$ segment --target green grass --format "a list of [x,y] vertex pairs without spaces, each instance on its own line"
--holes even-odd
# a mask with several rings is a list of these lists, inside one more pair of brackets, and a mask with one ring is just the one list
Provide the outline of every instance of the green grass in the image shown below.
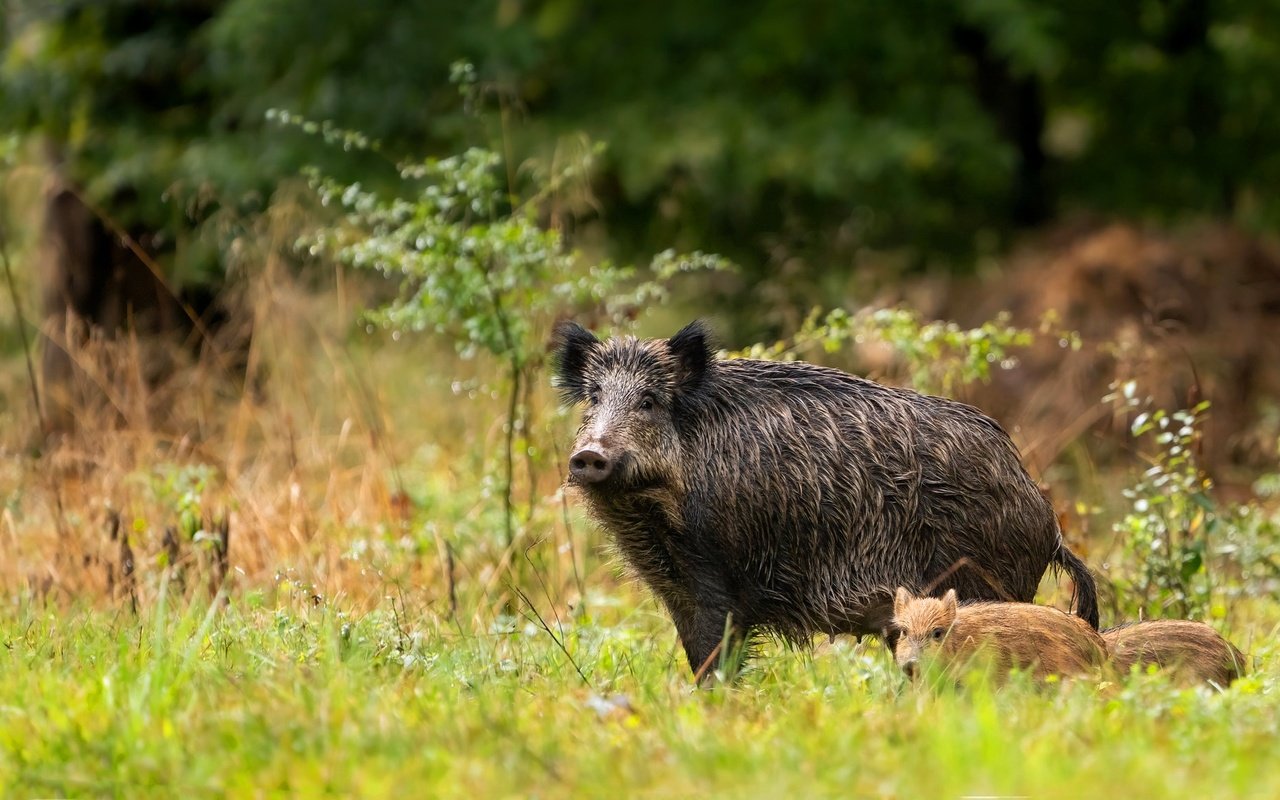
[[[1254,672],[1225,691],[1175,689],[1157,675],[1039,687],[1016,681],[1004,689],[907,686],[880,646],[841,640],[801,653],[769,644],[735,685],[694,690],[671,624],[644,594],[599,560],[603,536],[556,496],[562,456],[573,426],[539,398],[537,475],[515,492],[530,516],[516,549],[500,544],[501,399],[492,396],[490,363],[457,361],[440,343],[350,339],[333,291],[314,296],[266,282],[257,338],[273,380],[261,399],[225,407],[183,390],[174,416],[205,436],[191,453],[184,435],[85,424],[80,439],[36,457],[25,367],[15,351],[0,357],[0,736],[0,797],[605,797],[945,797],[1009,795],[1045,798],[1280,797],[1280,604],[1268,598],[1275,537],[1274,502],[1235,538],[1218,529],[1243,566],[1213,571],[1215,619],[1254,660]],[[188,584],[182,598],[163,583],[173,570],[160,537],[188,505],[234,513],[227,606],[190,601],[208,585],[207,548],[185,539],[178,566]],[[1108,583],[1141,574],[1128,549],[1104,544],[1126,509],[1108,506],[1091,519],[1094,567]],[[129,529],[141,612],[134,616],[119,581],[124,557],[103,523],[106,509],[119,510]],[[1118,493],[1128,478],[1090,472],[1085,483],[1060,487],[1062,498]],[[195,467],[215,474],[204,496],[158,490]],[[560,641],[524,615],[494,616],[509,605],[528,610],[512,585],[529,595]],[[579,607],[561,630],[549,608]],[[457,589],[459,622],[446,620],[449,591]],[[1107,622],[1138,599],[1121,595]]]
[[[1158,677],[1137,676],[1120,685],[1085,681],[1039,689],[1017,683],[996,692],[979,683],[960,690],[906,687],[879,646],[840,641],[805,654],[769,646],[736,686],[693,691],[669,625],[648,602],[627,597],[597,598],[601,613],[567,625],[563,641],[587,682],[546,631],[520,617],[482,632],[435,624],[431,614],[384,610],[353,617],[331,606],[171,610],[161,601],[141,615],[8,606],[0,622],[0,784],[9,796],[314,796],[419,797],[820,796],[1243,797],[1280,797],[1279,676],[1274,651],[1255,641],[1256,671],[1225,692],[1174,689]],[[630,711],[603,707],[616,695]]]

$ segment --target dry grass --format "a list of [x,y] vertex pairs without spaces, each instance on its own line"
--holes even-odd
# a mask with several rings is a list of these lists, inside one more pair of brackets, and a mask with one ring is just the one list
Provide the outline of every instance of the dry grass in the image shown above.
[[[45,333],[66,346],[83,373],[82,387],[62,400],[73,409],[74,431],[43,441],[18,351],[6,354],[0,404],[6,419],[0,434],[0,496],[6,503],[0,534],[9,554],[0,565],[0,590],[60,601],[121,602],[129,593],[148,604],[163,574],[176,568],[191,573],[185,583],[191,593],[210,589],[216,548],[204,538],[221,516],[230,519],[230,592],[297,590],[367,609],[379,604],[393,584],[447,615],[450,595],[474,594],[487,614],[511,606],[510,581],[524,582],[529,564],[538,563],[536,590],[564,606],[577,596],[583,569],[597,567],[556,491],[559,470],[547,469],[568,425],[542,386],[527,401],[548,411],[537,422],[514,490],[526,531],[510,551],[501,546],[492,509],[503,437],[502,412],[484,360],[462,361],[442,342],[365,333],[356,316],[380,287],[339,271],[294,272],[279,255],[294,238],[297,208],[282,203],[276,217],[262,221],[264,234],[239,255],[258,266],[241,270],[244,311],[231,325],[253,328],[247,353],[171,350],[163,355],[179,367],[151,381],[143,364],[154,363],[154,345],[129,339],[72,344],[56,330]],[[123,581],[128,555],[110,533],[112,515],[122,518],[132,562],[132,590]],[[176,527],[180,561],[171,566],[166,531]],[[239,365],[246,362],[250,381],[239,380]]]
[[[617,578],[596,537],[556,490],[572,420],[556,410],[545,380],[526,401],[534,411],[514,486],[521,532],[512,548],[503,546],[500,491],[503,406],[488,362],[459,360],[443,342],[365,334],[355,316],[380,287],[336,271],[293,272],[280,257],[307,210],[283,204],[236,256],[253,335],[247,385],[226,381],[227,360],[205,355],[152,385],[144,377],[141,343],[94,342],[73,354],[112,396],[77,408],[75,434],[47,443],[40,435],[19,348],[0,350],[0,643],[0,784],[26,794],[306,796],[527,795],[553,796],[814,795],[949,796],[990,793],[1050,796],[1177,794],[1272,796],[1280,784],[1274,729],[1276,604],[1263,596],[1231,601],[1232,639],[1256,657],[1254,673],[1224,693],[1174,689],[1158,678],[1040,689],[1017,683],[998,693],[979,682],[959,692],[905,691],[887,655],[875,644],[824,643],[811,655],[767,647],[737,687],[692,693],[673,631],[652,600]],[[1079,493],[1112,494],[1123,483],[1100,471],[1077,470],[1078,483],[1054,492],[1060,506]],[[225,514],[230,537],[225,581],[211,534]],[[1110,507],[1095,517],[1098,531],[1118,516]],[[229,602],[207,602],[220,589]]]

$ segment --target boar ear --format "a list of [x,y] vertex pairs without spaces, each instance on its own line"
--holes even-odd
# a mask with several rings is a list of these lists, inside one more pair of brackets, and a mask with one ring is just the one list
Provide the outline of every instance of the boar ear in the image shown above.
[[898,618],[905,610],[907,605],[914,599],[911,593],[904,587],[898,587],[895,594],[894,603],[894,616]]
[[955,614],[958,607],[958,597],[955,589],[949,589],[945,594],[942,601],[945,609],[948,613]]
[[694,387],[701,381],[714,358],[714,352],[711,333],[705,323],[700,320],[695,320],[687,325],[667,341],[668,348],[676,360],[677,366],[676,384],[679,389],[689,389]]
[[586,398],[587,390],[585,373],[590,354],[600,343],[594,335],[573,320],[564,320],[557,324],[553,332],[551,342],[554,366],[554,385],[560,389],[562,400],[568,404],[580,402]]

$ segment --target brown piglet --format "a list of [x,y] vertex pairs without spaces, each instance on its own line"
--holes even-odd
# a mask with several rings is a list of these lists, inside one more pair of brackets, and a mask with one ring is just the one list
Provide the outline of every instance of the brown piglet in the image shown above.
[[1165,671],[1177,682],[1186,684],[1203,682],[1225,687],[1244,674],[1245,659],[1241,652],[1208,624],[1186,620],[1149,620],[1108,629],[1101,634],[1106,643],[1113,667],[1121,674],[1128,674],[1134,665],[1154,665]]
[[982,602],[960,605],[955,590],[948,590],[943,598],[916,597],[904,588],[898,588],[894,604],[894,623],[898,637],[895,649],[896,662],[913,679],[925,659],[934,659],[943,667],[960,666],[982,653],[990,659],[998,681],[1013,668],[1029,670],[1037,678],[1083,674],[1101,667],[1106,658],[1106,645],[1097,632],[1081,619],[1052,607],[1026,603]]

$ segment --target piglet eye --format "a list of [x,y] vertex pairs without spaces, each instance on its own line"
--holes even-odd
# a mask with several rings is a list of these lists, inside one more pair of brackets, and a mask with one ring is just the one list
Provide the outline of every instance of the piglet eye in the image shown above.
[[944,628],[939,627],[932,630],[932,636],[934,640],[940,640],[944,638],[946,632]]

